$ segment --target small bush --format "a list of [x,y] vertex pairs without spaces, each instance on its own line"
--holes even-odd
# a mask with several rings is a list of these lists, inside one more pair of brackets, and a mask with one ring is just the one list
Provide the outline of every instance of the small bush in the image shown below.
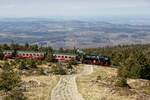
[[39,70],[39,74],[44,75],[48,75],[50,73],[50,69],[48,68],[40,68]]
[[78,65],[78,63],[75,59],[71,59],[68,63],[68,64],[73,65]]
[[19,69],[23,70],[24,69],[29,69],[29,67],[27,66],[25,61],[21,61],[19,65]]
[[77,69],[75,65],[71,65],[69,62],[66,66],[67,75],[68,74],[73,74],[77,73]]
[[4,100],[27,100],[27,99],[22,92],[23,91],[16,90],[12,90],[12,92],[11,90],[5,98],[4,96]]
[[51,68],[51,72],[54,74],[66,75],[67,74],[66,70],[62,64],[55,64],[57,65],[52,65]]
[[29,67],[30,68],[37,68],[36,62],[33,60],[27,60],[27,64]]
[[35,61],[33,60],[20,60],[20,62],[19,69],[23,70],[24,69],[28,69],[26,70],[37,68],[37,65]]
[[128,86],[127,81],[128,80],[124,77],[118,77],[118,79],[116,83],[117,86],[122,87],[127,87]]
[[4,57],[3,51],[2,53],[0,50],[0,59],[1,61]]

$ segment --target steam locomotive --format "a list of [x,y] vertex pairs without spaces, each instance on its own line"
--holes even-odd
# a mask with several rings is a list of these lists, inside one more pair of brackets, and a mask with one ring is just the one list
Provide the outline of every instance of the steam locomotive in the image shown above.
[[90,64],[99,65],[106,66],[110,66],[111,64],[110,58],[106,56],[102,56],[92,55],[85,55],[84,57],[83,55],[82,63],[85,64]]

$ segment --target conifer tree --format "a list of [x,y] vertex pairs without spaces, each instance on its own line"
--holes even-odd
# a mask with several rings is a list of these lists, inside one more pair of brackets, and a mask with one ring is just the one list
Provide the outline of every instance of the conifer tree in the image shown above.
[[6,62],[2,68],[2,72],[0,76],[0,89],[7,91],[5,92],[10,91],[16,87],[20,85],[19,84],[21,81],[21,79],[18,73],[15,71],[14,70],[13,66],[7,62]]

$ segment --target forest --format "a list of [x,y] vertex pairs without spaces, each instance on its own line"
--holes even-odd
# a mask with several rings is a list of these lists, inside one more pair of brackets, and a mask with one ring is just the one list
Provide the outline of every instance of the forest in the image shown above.
[[112,47],[95,48],[91,48],[85,49],[83,50],[87,53],[93,53],[99,55],[105,55],[110,57],[111,59],[112,68],[113,67],[117,67],[119,69],[118,72],[118,76],[126,78],[138,78],[149,79],[150,81],[150,44],[134,44],[130,45],[120,45]]

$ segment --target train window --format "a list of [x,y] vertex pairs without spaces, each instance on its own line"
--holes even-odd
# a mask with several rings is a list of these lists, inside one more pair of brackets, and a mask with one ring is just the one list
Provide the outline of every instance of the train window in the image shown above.
[[60,58],[60,56],[57,57]]
[[70,56],[69,58],[71,58]]
[[67,58],[67,56],[64,57]]
[[25,55],[28,56],[28,54]]
[[32,56],[32,54],[29,55]]
[[39,56],[39,54],[36,55]]
[[25,56],[25,54],[22,55]]
[[35,56],[36,56],[36,54],[32,54]]
[[64,56],[61,57],[64,58]]

